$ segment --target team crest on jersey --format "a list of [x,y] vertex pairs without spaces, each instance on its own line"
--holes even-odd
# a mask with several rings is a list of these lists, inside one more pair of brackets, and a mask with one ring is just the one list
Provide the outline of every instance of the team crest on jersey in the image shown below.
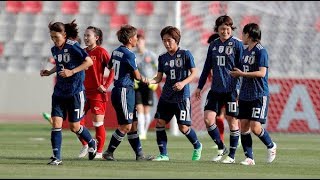
[[129,113],[129,119],[133,119],[133,113]]
[[233,45],[233,42],[228,42],[228,45],[231,46]]
[[100,108],[95,106],[94,109],[95,111],[96,109],[96,111],[100,109]]
[[62,62],[62,54],[58,54],[58,60],[57,58],[58,62]]
[[231,46],[227,46],[225,52],[228,56],[229,55],[233,53],[233,47]]
[[175,62],[176,67],[181,67],[182,65],[182,59],[181,58],[177,58]]
[[64,52],[68,52],[68,49],[64,49]]
[[170,65],[169,65],[171,68],[174,67],[175,62],[174,61],[176,60],[170,60]]
[[181,56],[181,54],[177,54],[177,57],[180,58]]
[[224,46],[219,46],[218,52],[221,53],[224,51]]

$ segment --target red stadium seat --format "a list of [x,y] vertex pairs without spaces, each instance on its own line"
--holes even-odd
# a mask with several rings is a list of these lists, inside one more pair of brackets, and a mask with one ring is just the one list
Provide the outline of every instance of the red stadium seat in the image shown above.
[[3,46],[3,45],[0,41],[0,58],[2,56],[4,47]]
[[188,15],[184,17],[184,23],[186,27],[186,28],[194,30],[198,30],[202,29],[203,21],[202,16],[198,15]]
[[251,23],[255,23],[260,24],[260,16],[254,15],[246,15],[248,16],[243,16],[241,21],[240,23],[240,27],[243,28],[246,24]]
[[6,1],[6,11],[12,13],[17,13],[21,12],[21,11],[23,7],[22,1]]
[[23,7],[22,11],[26,13],[29,13],[36,14],[42,11],[42,1],[24,1],[23,3]]
[[210,3],[209,8],[209,12],[214,15],[219,15],[226,14],[228,10],[228,8],[227,4],[224,3],[220,1],[214,1]]
[[135,13],[138,15],[144,15],[148,16],[152,14],[154,9],[153,3],[149,1],[137,1],[135,4]]
[[124,24],[128,24],[128,19],[127,15],[126,15],[114,14],[116,15],[112,15],[110,19],[110,25],[109,23],[110,28],[114,29],[118,29],[119,28]]
[[182,16],[186,16],[186,15],[190,14],[191,9],[191,5],[190,2],[186,1],[182,1],[181,4],[181,14]]
[[61,12],[64,14],[77,14],[79,11],[79,2],[77,1],[62,1],[61,4]]
[[212,30],[208,30],[204,29],[203,31],[202,29],[201,35],[201,39],[200,40],[201,44],[206,45],[208,45],[208,40],[210,36],[214,33]]
[[111,15],[116,14],[117,12],[117,1],[99,1],[98,10],[100,14]]
[[318,19],[316,21],[314,27],[315,25],[315,29],[319,34],[320,30],[320,17],[318,17]]

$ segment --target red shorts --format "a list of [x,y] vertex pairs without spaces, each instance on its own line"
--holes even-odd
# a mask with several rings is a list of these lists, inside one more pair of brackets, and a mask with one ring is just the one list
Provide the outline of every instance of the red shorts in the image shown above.
[[100,101],[102,100],[97,100],[87,99],[84,109],[86,113],[90,109],[92,114],[99,115],[105,115],[106,107],[106,102]]

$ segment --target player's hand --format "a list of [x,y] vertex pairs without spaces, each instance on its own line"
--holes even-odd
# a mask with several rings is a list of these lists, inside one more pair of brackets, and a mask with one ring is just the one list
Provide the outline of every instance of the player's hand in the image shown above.
[[198,87],[195,92],[195,95],[197,100],[201,100],[201,91]]
[[107,89],[102,85],[100,85],[97,90],[101,93],[103,93],[103,94],[107,92]]
[[178,82],[173,85],[173,89],[176,91],[180,91],[184,88],[185,84],[182,82]]
[[70,77],[74,74],[72,70],[67,69],[63,68],[58,74],[62,77],[64,78],[69,77]]
[[232,71],[230,71],[230,75],[233,77],[237,77],[242,76],[243,72],[239,69],[238,68],[234,68],[234,70]]
[[49,70],[41,70],[40,72],[40,76],[50,76],[51,74]]

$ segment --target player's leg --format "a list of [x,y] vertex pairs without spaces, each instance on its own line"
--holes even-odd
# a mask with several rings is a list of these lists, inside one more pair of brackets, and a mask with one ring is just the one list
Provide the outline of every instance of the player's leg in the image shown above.
[[142,139],[146,139],[145,124],[145,119],[143,106],[142,99],[143,93],[142,95],[141,89],[141,85],[139,85],[139,88],[135,90],[135,94],[136,100],[135,98],[136,108],[136,116],[138,120],[138,132],[141,140]]
[[82,139],[84,139],[88,144],[89,149],[88,150],[89,160],[93,160],[96,155],[97,148],[97,144],[96,140],[92,137],[88,129],[80,124],[81,119],[84,117],[84,113],[85,95],[83,91],[81,91],[81,92],[73,96],[73,97],[67,105],[68,117],[70,130],[75,133]]
[[[82,146],[79,153],[78,157],[80,158],[85,157],[88,153],[88,148],[89,150],[88,143],[78,135],[76,134],[78,138],[82,145]],[[85,117],[81,119],[80,124],[80,125],[85,126],[86,117],[85,119]]]
[[276,151],[277,147],[276,143],[273,142],[269,134],[266,129],[262,127],[262,124],[265,124],[268,111],[269,98],[268,96],[264,96],[259,99],[254,101],[253,100],[253,105],[254,109],[252,113],[252,120],[250,124],[252,132],[257,136],[258,136],[260,140],[264,143],[267,148],[267,162],[270,163],[275,159],[276,155]]
[[97,153],[95,158],[102,158],[102,154],[106,138],[106,132],[104,124],[104,121],[106,109],[106,102],[95,100],[90,100],[91,104],[91,108],[90,108],[92,115],[92,122],[95,129],[95,136],[97,140],[98,144],[97,145]]
[[62,129],[63,117],[64,119],[66,113],[65,112],[62,104],[63,100],[60,97],[52,96],[52,122],[51,139],[51,143],[53,155],[50,159],[52,160],[47,164],[50,165],[61,165],[62,163],[61,153],[62,135]]
[[146,135],[147,137],[148,130],[152,120],[151,117],[150,112],[150,108],[153,106],[154,102],[154,91],[153,91],[149,88],[147,88],[146,91],[146,93],[143,98],[144,118],[145,116],[145,124],[144,126]]
[[250,121],[252,112],[252,108],[251,103],[247,101],[242,101],[240,100],[238,101],[239,105],[239,113],[238,118],[240,121],[240,125],[241,125],[240,129],[241,133],[241,141],[243,150],[246,158],[244,159],[246,160],[241,161],[240,164],[245,165],[255,165],[253,154],[252,141],[251,131],[250,126]]
[[157,110],[155,115],[156,123],[156,138],[160,154],[158,156],[153,159],[153,161],[169,161],[169,158],[167,150],[167,140],[168,142],[167,135],[165,129],[166,124],[171,120],[174,114],[174,113],[172,110],[174,106],[173,107],[172,103],[168,103],[160,99],[158,103]]
[[177,119],[177,124],[178,122],[180,132],[182,132],[188,139],[193,146],[193,149],[192,160],[200,160],[201,157],[202,145],[198,139],[198,138],[195,131],[191,128],[191,122],[192,124],[191,117],[191,105],[189,97],[187,100],[186,98],[183,102],[179,103],[176,103],[175,111],[175,115]]
[[212,161],[216,162],[221,160],[222,156],[228,153],[228,151],[220,137],[220,133],[218,128],[216,124],[216,117],[217,113],[222,106],[222,101],[220,100],[222,96],[222,95],[218,93],[214,93],[210,90],[207,96],[207,103],[204,108],[204,122],[207,129],[208,133],[212,140],[216,143],[218,147],[217,154],[212,160]]
[[223,143],[224,141],[224,128],[225,112],[225,107],[222,107],[220,111],[219,115],[216,116],[216,124],[219,130],[220,134],[220,138],[222,141]]
[[112,89],[111,98],[112,104],[116,112],[118,122],[119,126],[114,132],[111,137],[107,150],[102,155],[105,160],[111,161],[115,161],[113,154],[117,147],[119,146],[123,139],[126,134],[131,130],[133,117],[134,105],[135,103],[134,98],[135,100],[134,90],[129,88],[119,88],[115,87]]

